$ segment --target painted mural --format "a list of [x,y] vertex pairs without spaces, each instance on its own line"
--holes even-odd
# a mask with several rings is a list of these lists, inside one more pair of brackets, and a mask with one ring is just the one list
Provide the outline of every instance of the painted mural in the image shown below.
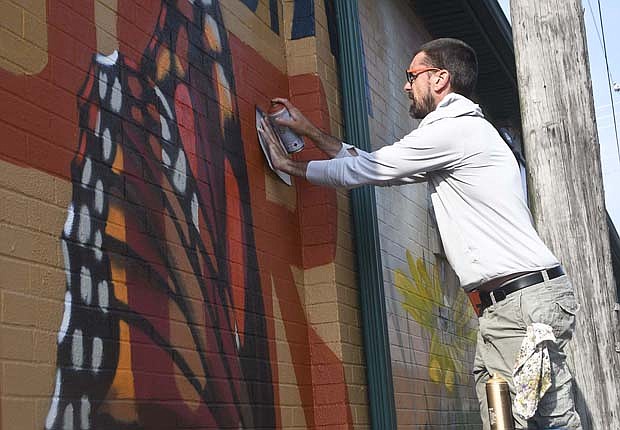
[[[80,131],[78,150],[71,166],[73,194],[61,240],[67,276],[64,317],[58,336],[58,368],[53,398],[46,421],[46,428],[98,428],[100,423],[117,424],[115,415],[101,406],[113,385],[122,352],[121,323],[140,331],[145,348],[131,353],[140,362],[163,352],[159,360],[174,368],[175,377],[158,380],[158,390],[176,390],[185,401],[176,407],[167,407],[169,413],[183,418],[189,424],[216,427],[274,427],[273,394],[262,299],[249,202],[241,202],[238,210],[242,260],[245,295],[241,304],[235,302],[232,291],[229,258],[232,246],[227,238],[230,227],[226,214],[226,184],[237,188],[240,195],[249,195],[238,120],[234,116],[232,95],[234,91],[229,47],[217,3],[206,5],[193,4],[188,17],[172,5],[163,3],[150,41],[137,65],[116,51],[108,56],[95,55],[85,83],[78,93]],[[113,255],[125,255],[140,269],[125,272],[126,283],[139,291],[140,300],[130,300],[115,290]],[[162,328],[162,318],[174,315],[175,323]],[[235,307],[245,323],[241,339]],[[110,227],[115,223],[127,226],[123,234]],[[186,338],[189,345],[176,345],[176,338]],[[113,195],[125,196],[121,204]],[[161,234],[170,239],[163,244],[160,239]],[[225,178],[226,166],[230,169],[230,178]]]
[[439,271],[439,265],[435,265],[433,269],[429,271],[423,257],[415,259],[408,249],[406,255],[408,266],[407,272],[400,269],[395,270],[395,287],[401,294],[403,298],[402,307],[430,336],[429,361],[428,366],[429,378],[432,382],[444,386],[449,393],[453,392],[459,374],[468,373],[470,369],[463,369],[464,357],[476,342],[477,327],[474,323],[475,315],[467,297],[460,288],[455,288],[451,294],[443,288]]
[[[14,77],[2,71],[2,80],[19,94],[21,82],[38,82],[58,73],[66,90],[56,103],[63,119],[60,127],[46,127],[37,119],[30,125],[35,132],[46,135],[55,146],[35,141],[27,149],[37,156],[15,158],[3,143],[2,159],[70,181],[70,199],[59,241],[65,276],[64,306],[57,336],[56,364],[49,405],[43,422],[45,429],[262,428],[339,426],[352,429],[353,422],[342,359],[314,328],[312,314],[305,308],[304,277],[333,269],[336,250],[336,193],[299,183],[289,190],[265,168],[253,128],[254,104],[267,108],[269,96],[299,96],[299,106],[315,114],[316,121],[328,130],[331,122],[322,83],[316,74],[288,76],[227,30],[220,2],[213,0],[150,1],[147,5],[120,0],[103,7],[97,2],[77,11],[59,0],[47,2],[49,32],[48,64],[43,68]],[[277,1],[268,2],[270,31],[279,35],[281,22]],[[84,16],[107,16],[110,33],[100,34]],[[22,120],[35,103],[6,116],[16,128],[26,127]],[[314,35],[302,18],[290,30],[296,38]],[[314,1],[295,1],[295,16],[306,16]],[[259,2],[239,1],[240,6],[258,14]],[[116,47],[110,52],[98,53],[94,41]],[[297,194],[308,195],[299,206]]]

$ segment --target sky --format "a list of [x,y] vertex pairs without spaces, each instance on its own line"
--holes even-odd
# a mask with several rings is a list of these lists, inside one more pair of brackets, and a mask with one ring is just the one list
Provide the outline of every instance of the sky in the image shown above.
[[[601,156],[601,160],[606,204],[609,213],[617,230],[620,231],[620,156],[618,152],[612,112],[611,97],[613,97],[617,124],[620,131],[620,92],[615,92],[610,96],[602,41],[601,24],[599,17],[599,0],[582,0],[585,19],[591,75]],[[608,61],[613,83],[615,79],[620,85],[620,26],[615,25],[620,19],[620,0],[600,0],[603,21],[602,26],[604,32]],[[510,0],[498,0],[503,10],[509,18]]]

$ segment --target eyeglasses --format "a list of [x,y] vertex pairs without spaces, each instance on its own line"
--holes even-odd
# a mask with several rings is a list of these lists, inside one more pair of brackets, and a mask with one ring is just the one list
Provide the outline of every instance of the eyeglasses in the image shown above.
[[408,69],[406,72],[406,78],[409,83],[409,84],[413,84],[416,78],[421,74],[430,71],[436,71],[441,70],[441,69],[433,67],[427,67],[429,68],[415,69]]

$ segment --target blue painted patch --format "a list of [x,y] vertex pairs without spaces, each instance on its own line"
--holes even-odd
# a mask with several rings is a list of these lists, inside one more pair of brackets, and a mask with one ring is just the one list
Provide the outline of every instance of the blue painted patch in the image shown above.
[[316,35],[315,34],[315,23],[314,0],[295,0],[291,37],[294,40]]
[[270,0],[270,9],[271,29],[277,34],[279,34],[279,26],[278,5],[278,1],[276,0]]
[[328,32],[329,36],[331,53],[336,57],[338,56],[338,38],[336,24],[336,14],[334,2],[333,0],[324,0],[324,7],[326,12]]
[[[279,35],[279,25],[278,0],[270,0],[269,4],[270,14],[270,24],[272,31]],[[245,4],[248,8],[254,12],[256,12],[258,5],[258,0],[241,0],[243,4]]]
[[242,0],[242,1],[248,8],[254,12],[256,12],[256,11],[258,4],[258,0]]

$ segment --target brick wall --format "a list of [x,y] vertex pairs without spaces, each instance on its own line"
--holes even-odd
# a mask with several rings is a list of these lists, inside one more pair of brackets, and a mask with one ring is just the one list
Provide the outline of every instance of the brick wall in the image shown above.
[[[256,138],[254,105],[267,109],[270,96],[288,96],[326,131],[342,134],[336,65],[330,46],[323,1],[96,0],[6,0],[0,6],[0,164],[0,295],[0,411],[3,429],[55,428],[330,428],[367,428],[367,399],[347,193],[314,187],[301,180],[287,187],[266,166]],[[298,158],[318,156],[310,142]]]
[[[386,297],[386,304],[398,429],[479,428],[478,405],[473,388],[471,373],[475,343],[475,321],[469,305],[443,255],[434,221],[426,183],[398,187],[376,189],[377,208]],[[409,100],[404,92],[405,72],[417,48],[431,38],[420,21],[412,12],[409,2],[398,0],[380,1],[360,0],[359,5],[371,106],[370,129],[373,149],[395,142],[411,131],[418,124],[408,116]]]

